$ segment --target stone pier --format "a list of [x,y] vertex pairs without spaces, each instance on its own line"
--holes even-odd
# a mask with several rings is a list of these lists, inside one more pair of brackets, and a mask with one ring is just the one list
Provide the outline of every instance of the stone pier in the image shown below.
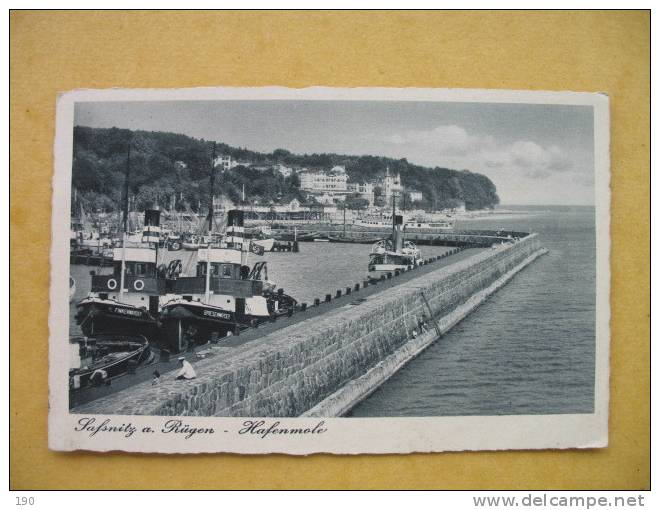
[[[259,339],[236,347],[214,347],[221,352],[210,358],[196,362],[197,379],[189,381],[166,380],[155,386],[145,382],[72,409],[72,413],[159,415],[287,417],[302,416],[341,416],[372,392],[407,362],[438,339],[438,330],[443,334],[527,265],[545,252],[536,235],[532,234],[513,243],[495,247],[371,295],[365,300],[347,301],[345,305],[278,330]],[[425,319],[426,331],[420,331],[419,323]],[[413,338],[413,329],[420,333]]]

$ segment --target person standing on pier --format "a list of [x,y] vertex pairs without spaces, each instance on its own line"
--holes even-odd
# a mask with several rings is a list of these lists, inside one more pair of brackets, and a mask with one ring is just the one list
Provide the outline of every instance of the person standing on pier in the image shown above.
[[196,378],[196,374],[191,364],[183,357],[179,357],[178,360],[181,368],[177,374],[176,380],[181,380],[183,379],[188,380]]

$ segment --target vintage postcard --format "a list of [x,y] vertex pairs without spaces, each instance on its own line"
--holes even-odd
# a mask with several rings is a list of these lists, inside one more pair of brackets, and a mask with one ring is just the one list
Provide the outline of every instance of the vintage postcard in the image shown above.
[[312,454],[404,453],[433,451],[605,447],[608,440],[609,312],[609,101],[598,93],[475,90],[357,88],[266,88],[83,90],[60,94],[57,104],[50,293],[50,396],[49,441],[50,449],[179,453],[211,452]]

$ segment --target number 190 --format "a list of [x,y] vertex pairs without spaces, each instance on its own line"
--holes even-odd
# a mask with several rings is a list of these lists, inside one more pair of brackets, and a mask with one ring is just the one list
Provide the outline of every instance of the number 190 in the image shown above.
[[20,496],[22,497],[16,496],[16,506],[33,506],[34,504],[34,497],[32,497]]

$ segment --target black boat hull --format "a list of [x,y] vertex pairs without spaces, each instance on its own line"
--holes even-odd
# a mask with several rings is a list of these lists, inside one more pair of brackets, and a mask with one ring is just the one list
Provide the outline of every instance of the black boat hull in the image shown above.
[[237,334],[241,327],[233,312],[221,310],[214,307],[187,306],[183,304],[177,304],[173,306],[166,306],[161,313],[160,319],[161,331],[161,341],[168,350],[175,353],[182,352],[196,345],[203,345],[215,338],[219,339],[226,337],[228,333]]
[[91,337],[102,334],[135,335],[142,335],[151,341],[158,338],[158,322],[146,309],[138,308],[129,305],[96,303],[79,304],[76,318],[77,322],[85,336]]

